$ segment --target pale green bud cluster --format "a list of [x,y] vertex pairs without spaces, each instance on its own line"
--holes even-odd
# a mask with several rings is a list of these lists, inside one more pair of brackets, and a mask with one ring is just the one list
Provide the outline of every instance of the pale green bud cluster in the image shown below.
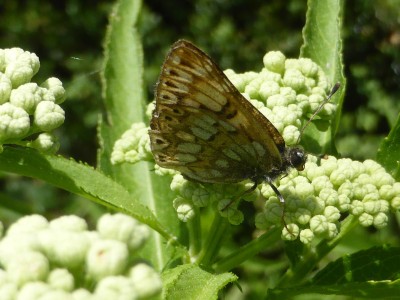
[[371,160],[360,162],[349,159],[340,159],[330,156],[326,159],[322,159],[317,164],[317,158],[310,155],[304,171],[299,172],[294,170],[287,176],[278,181],[277,185],[285,200],[284,206],[282,205],[269,185],[264,184],[261,190],[262,195],[267,199],[264,211],[256,216],[256,226],[261,229],[266,229],[273,225],[282,226],[283,220],[288,225],[283,230],[282,235],[284,239],[292,240],[298,238],[304,243],[310,243],[315,237],[331,239],[340,232],[340,221],[346,215],[355,217],[362,226],[373,226],[377,228],[386,227],[388,220],[388,215],[390,208],[395,210],[399,209],[400,183],[395,182],[393,178],[377,163]]
[[26,216],[11,225],[0,242],[0,299],[6,299],[94,299],[147,299],[161,292],[162,284],[160,276],[153,268],[143,263],[132,264],[132,258],[149,236],[149,228],[130,217],[122,214],[106,214],[99,219],[96,231],[89,231],[87,223],[82,219],[76,216],[64,216],[48,222],[44,217],[37,215]]
[[[287,144],[291,145],[296,143],[300,134],[299,128],[301,128],[303,122],[307,121],[309,117],[321,104],[326,98],[331,84],[322,70],[318,65],[308,58],[292,59],[287,59],[280,51],[270,51],[263,57],[264,67],[259,73],[255,72],[248,72],[241,74],[237,74],[232,70],[226,70],[225,73],[232,82],[245,97],[266,116],[282,135]],[[335,104],[326,103],[319,114],[320,118],[328,120],[332,118],[335,112],[336,108]]]
[[171,185],[171,190],[176,192],[178,194],[173,203],[174,207],[177,211],[178,217],[181,221],[187,222],[194,217],[199,208],[209,206],[217,207],[217,209],[222,216],[228,219],[231,224],[236,225],[241,224],[244,218],[243,214],[238,208],[239,200],[243,199],[247,201],[255,201],[260,194],[258,189],[251,193],[246,192],[252,187],[253,183],[251,182],[236,184],[198,184],[184,179],[182,175],[179,174],[174,176]]
[[[65,99],[65,91],[60,80],[56,78],[49,78],[39,86],[39,85],[31,81],[33,77],[38,71],[40,66],[39,59],[35,54],[18,48],[12,48],[10,49],[0,49],[0,147],[5,144],[18,144],[36,148],[43,152],[53,153],[57,151],[59,147],[59,143],[53,135],[52,131],[64,123],[65,115],[64,111],[60,105]],[[35,135],[34,139],[28,140],[31,135]]]
[[111,160],[112,164],[120,164],[125,162],[130,163],[135,163],[142,160],[150,160],[152,157],[150,149],[150,139],[148,133],[148,127],[143,123],[133,123],[131,128],[124,132],[120,139],[115,142],[111,156]]

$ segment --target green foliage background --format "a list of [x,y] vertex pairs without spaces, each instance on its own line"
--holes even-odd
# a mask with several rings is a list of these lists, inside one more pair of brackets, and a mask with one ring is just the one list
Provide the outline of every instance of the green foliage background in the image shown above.
[[[3,1],[0,16],[2,22],[0,48],[19,47],[37,54],[41,61],[41,69],[34,79],[40,82],[53,75],[61,79],[68,93],[68,100],[63,104],[67,118],[65,124],[58,133],[62,144],[60,153],[94,165],[96,160],[96,127],[98,114],[102,111],[101,91],[99,73],[103,56],[102,44],[112,1]],[[140,21],[140,31],[144,49],[146,90],[150,99],[165,54],[170,45],[179,38],[186,38],[193,41],[213,57],[223,69],[232,68],[238,72],[261,69],[262,57],[268,50],[279,50],[289,57],[298,57],[301,43],[301,30],[305,23],[306,1],[301,0],[279,1],[261,1],[229,0],[163,1],[144,1]],[[400,0],[369,1],[354,0],[344,2],[344,61],[346,66],[347,88],[343,114],[336,140],[339,154],[356,159],[375,158],[379,144],[394,124],[400,108],[400,24],[398,19]],[[27,211],[58,214],[58,209],[75,211],[77,202],[70,202],[70,196],[26,180],[12,178],[2,181],[2,197],[21,199],[21,206],[10,199],[11,211],[7,211],[7,218],[11,218],[15,211],[23,213]],[[84,214],[97,213],[97,209],[87,207],[88,203],[84,200]],[[39,195],[44,200],[39,203],[33,200]]]
[[[113,1],[2,1],[0,15],[2,22],[0,48],[19,47],[37,54],[41,61],[41,69],[34,79],[39,83],[51,76],[57,76],[63,83],[69,95],[63,106],[66,111],[66,123],[58,132],[61,142],[61,154],[94,165],[96,161],[96,133],[97,119],[102,110],[101,88],[99,73],[102,66],[103,52],[102,43]],[[145,69],[145,89],[150,99],[165,54],[170,45],[180,37],[192,40],[214,58],[223,69],[231,68],[237,71],[258,70],[262,67],[262,57],[268,50],[280,50],[288,57],[298,57],[301,44],[301,31],[305,23],[306,1],[300,0],[278,1],[212,0],[182,1],[160,1],[150,0],[143,3],[139,27],[144,49]],[[376,158],[378,146],[395,123],[400,107],[400,45],[399,0],[367,1],[354,0],[345,2],[343,38],[345,71],[348,81],[342,119],[336,141],[339,153],[343,156],[357,159]],[[37,181],[2,174],[0,198],[0,219],[7,223],[22,215],[33,213],[40,213],[50,218],[57,215],[72,213],[78,214],[93,221],[105,208]],[[265,287],[259,276],[267,276],[268,271],[255,260],[247,264],[247,269],[233,270],[239,277],[257,278],[261,289]],[[244,228],[235,234],[236,241],[242,244],[250,239]],[[281,251],[261,254],[270,258],[279,257]],[[363,242],[361,235],[359,240],[352,238],[347,245]],[[382,240],[386,234],[384,230],[378,238]],[[346,254],[346,242],[341,250]]]

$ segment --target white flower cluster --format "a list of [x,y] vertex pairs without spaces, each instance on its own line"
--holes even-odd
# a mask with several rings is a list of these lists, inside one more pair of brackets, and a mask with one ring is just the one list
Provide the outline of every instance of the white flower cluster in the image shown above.
[[131,128],[124,132],[120,139],[115,142],[111,156],[111,160],[112,164],[120,164],[124,162],[131,163],[135,163],[142,160],[146,160],[151,158],[150,141],[148,134],[148,127],[143,123],[133,123]]
[[64,216],[48,222],[45,218],[39,215],[34,215],[23,217],[10,226],[4,237],[0,240],[0,298],[6,300],[16,299],[20,300],[31,299],[86,300],[133,299],[146,299],[160,293],[162,285],[160,275],[152,268],[143,262],[132,265],[131,258],[133,253],[141,247],[149,235],[149,228],[130,217],[122,214],[106,214],[99,219],[96,231],[88,231],[86,221],[76,216]]
[[257,214],[255,222],[258,229],[267,229],[273,226],[283,227],[282,238],[288,240],[300,239],[305,244],[311,243],[315,238],[333,239],[340,231],[340,223],[346,216],[352,216],[363,226],[373,226],[379,229],[386,226],[388,221],[388,214],[390,209],[396,210],[400,209],[400,183],[395,181],[379,164],[372,160],[361,162],[348,159],[337,159],[331,156],[318,162],[315,156],[310,155],[303,171],[292,170],[287,176],[276,182],[277,187],[285,199],[285,204],[281,203],[270,186],[266,182],[252,193],[246,193],[252,186],[252,182],[237,184],[198,184],[185,180],[182,175],[174,175],[170,188],[178,194],[173,204],[181,221],[186,222],[194,217],[200,207],[211,206],[217,206],[218,210],[231,224],[236,225],[241,223],[244,217],[238,206],[239,200],[254,201],[261,195],[266,199],[264,210]]
[[[49,152],[53,153],[58,150],[59,144],[51,132],[64,122],[65,116],[64,112],[60,105],[65,99],[65,91],[60,80],[54,77],[48,79],[40,85],[30,82],[33,77],[38,71],[40,66],[39,59],[35,54],[18,48],[12,48],[10,49],[0,49],[0,147],[5,144],[20,144],[36,148],[44,152]],[[39,134],[34,140],[28,141],[26,139],[35,134]]]
[[217,203],[217,207],[222,216],[228,219],[231,224],[237,225],[243,222],[244,217],[242,212],[237,207],[241,198],[247,201],[255,201],[260,194],[258,188],[252,193],[246,193],[253,186],[252,182],[237,184],[198,184],[184,179],[182,175],[178,174],[174,176],[170,186],[172,191],[174,191],[179,195],[173,200],[173,205],[181,221],[186,222],[195,216],[197,208],[205,207],[213,203]]
[[[270,51],[263,57],[264,67],[260,72],[248,72],[241,74],[237,74],[232,70],[227,70],[224,72],[237,89],[262,113],[266,116],[282,135],[287,145],[292,145],[296,143],[300,134],[299,128],[302,126],[301,121],[308,121],[310,113],[314,113],[326,98],[330,88],[330,84],[321,68],[311,60],[307,58],[293,59],[287,59],[280,51]],[[336,109],[336,105],[331,103],[326,103],[319,114],[320,118],[328,120],[334,115]]]
[[277,182],[278,187],[285,199],[285,210],[268,184],[264,184],[261,190],[262,195],[267,199],[264,211],[256,216],[256,226],[264,230],[272,225],[282,225],[282,216],[289,227],[284,228],[282,234],[284,239],[292,240],[298,238],[304,243],[310,243],[315,237],[331,239],[337,235],[340,230],[340,221],[346,216],[354,216],[363,227],[372,226],[379,228],[387,226],[389,209],[399,210],[400,206],[400,183],[396,182],[384,169],[381,165],[371,160],[360,162],[349,159],[340,159],[330,156],[326,159],[321,159],[320,164],[317,164],[317,157],[310,156],[305,166],[305,170],[300,172],[294,170],[286,177]]

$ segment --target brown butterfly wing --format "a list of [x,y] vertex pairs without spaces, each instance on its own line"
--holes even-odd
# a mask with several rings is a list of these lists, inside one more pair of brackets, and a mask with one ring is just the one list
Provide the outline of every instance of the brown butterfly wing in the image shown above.
[[173,45],[163,65],[156,89],[156,106],[152,117],[149,131],[152,151],[158,164],[163,167],[177,170],[190,179],[202,182],[238,182],[248,178],[257,178],[262,174],[267,174],[272,168],[279,169],[282,163],[281,153],[285,147],[283,138],[272,124],[247,100],[240,93],[233,85],[210,57],[188,41],[180,40]]

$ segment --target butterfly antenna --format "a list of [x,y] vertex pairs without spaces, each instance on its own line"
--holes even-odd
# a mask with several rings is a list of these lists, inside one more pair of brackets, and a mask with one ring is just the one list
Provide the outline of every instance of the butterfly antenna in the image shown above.
[[302,128],[300,132],[300,134],[296,143],[297,144],[299,144],[300,141],[304,131],[306,128],[314,118],[322,109],[326,103],[330,100],[332,96],[336,93],[340,86],[340,84],[338,81],[333,87],[330,92],[329,94],[323,102],[316,110],[309,119],[306,123]]

